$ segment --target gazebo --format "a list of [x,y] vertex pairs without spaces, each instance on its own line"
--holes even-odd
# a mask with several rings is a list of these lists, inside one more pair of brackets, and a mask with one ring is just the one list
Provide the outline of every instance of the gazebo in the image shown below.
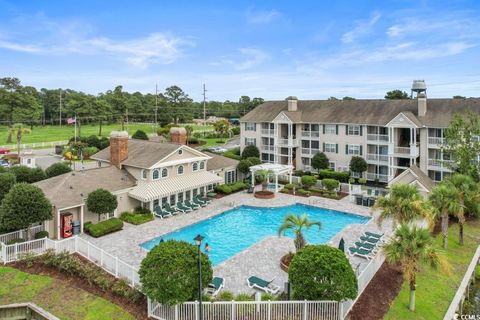
[[263,170],[271,172],[271,174],[275,176],[275,192],[278,192],[278,176],[280,175],[284,175],[288,174],[289,178],[289,183],[292,183],[292,174],[294,167],[291,165],[274,164],[270,163],[265,163],[263,164],[251,166],[250,169],[252,180],[252,187],[255,183],[255,172],[259,171],[263,171]]

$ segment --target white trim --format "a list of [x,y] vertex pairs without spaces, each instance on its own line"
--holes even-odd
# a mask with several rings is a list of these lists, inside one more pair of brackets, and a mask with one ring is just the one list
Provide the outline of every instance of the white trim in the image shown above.
[[182,151],[187,151],[193,153],[193,154],[199,156],[195,158],[192,158],[192,160],[187,159],[181,160],[184,162],[189,162],[196,161],[199,159],[198,158],[207,160],[213,158],[206,154],[199,151],[190,147],[183,145],[181,145],[176,149],[172,152],[166,156],[162,158],[153,165],[147,168],[147,169],[151,169],[159,167],[162,167],[167,166],[172,164],[169,164],[175,162],[176,161],[167,162],[163,163],[164,160],[168,158],[174,154],[178,152],[179,149],[182,149]]
[[[403,112],[400,112],[400,113],[389,121],[385,126],[386,127],[393,127],[389,125],[397,119],[397,118],[402,117],[406,120],[405,122],[406,126],[401,126],[403,127],[407,127],[412,128],[410,127],[419,128],[416,124],[409,119]],[[395,128],[399,126],[393,126]],[[410,124],[410,126],[406,125],[409,124]]]
[[284,111],[281,112],[270,122],[275,123],[292,124],[293,122],[284,112]]
[[[153,181],[154,179],[154,181],[159,179],[160,177],[160,173],[159,169],[153,169],[152,172],[151,177]],[[157,178],[154,177],[154,173],[157,172]]]
[[[177,167],[177,175],[183,175],[185,173],[185,169],[184,165],[180,165],[178,166]],[[182,168],[182,172],[180,173],[179,174],[179,169]]]

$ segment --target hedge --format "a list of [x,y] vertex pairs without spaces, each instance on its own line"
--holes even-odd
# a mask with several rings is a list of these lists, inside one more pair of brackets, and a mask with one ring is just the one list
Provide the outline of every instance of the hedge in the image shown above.
[[348,183],[350,177],[350,173],[346,171],[344,172],[336,172],[328,169],[324,169],[319,171],[319,179],[334,179],[344,183]]
[[297,193],[301,195],[310,196],[311,194],[311,192],[307,190],[303,189],[299,188],[301,189],[296,190],[296,194]]
[[36,239],[48,238],[49,236],[49,235],[48,231],[40,231],[36,233],[34,237]]
[[216,191],[223,194],[230,194],[238,191],[247,188],[247,184],[242,182],[238,182],[234,183],[220,185],[217,185],[215,188]]
[[113,218],[94,224],[93,223],[89,224],[85,224],[86,231],[92,236],[94,237],[98,237],[117,231],[122,229],[123,227],[123,222],[121,219],[117,218]]
[[148,214],[140,213],[124,212],[120,214],[120,219],[125,222],[136,225],[138,225],[154,220],[153,214],[149,213]]

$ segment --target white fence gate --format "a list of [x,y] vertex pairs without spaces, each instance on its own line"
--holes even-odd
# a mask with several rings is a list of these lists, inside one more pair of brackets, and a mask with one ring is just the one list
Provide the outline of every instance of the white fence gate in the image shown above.
[[[26,231],[24,230],[17,230],[19,231],[9,232],[11,233],[0,234],[0,242],[7,243],[12,240],[17,239],[26,239]],[[40,231],[45,231],[45,227],[42,223],[42,225],[35,226],[30,228],[29,231],[29,237],[27,238],[31,239],[34,238],[35,234]]]

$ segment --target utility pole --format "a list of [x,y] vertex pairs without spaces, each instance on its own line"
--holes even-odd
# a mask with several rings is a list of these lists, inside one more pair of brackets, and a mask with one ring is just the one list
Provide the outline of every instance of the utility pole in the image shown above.
[[205,84],[203,84],[203,119],[204,123],[203,121],[204,126],[206,126],[206,91],[207,91],[205,87]]
[[60,88],[59,93],[60,91],[59,98],[59,125],[61,128],[62,122],[62,91]]
[[157,126],[157,118],[158,102],[158,86],[156,83],[155,96],[155,129]]

